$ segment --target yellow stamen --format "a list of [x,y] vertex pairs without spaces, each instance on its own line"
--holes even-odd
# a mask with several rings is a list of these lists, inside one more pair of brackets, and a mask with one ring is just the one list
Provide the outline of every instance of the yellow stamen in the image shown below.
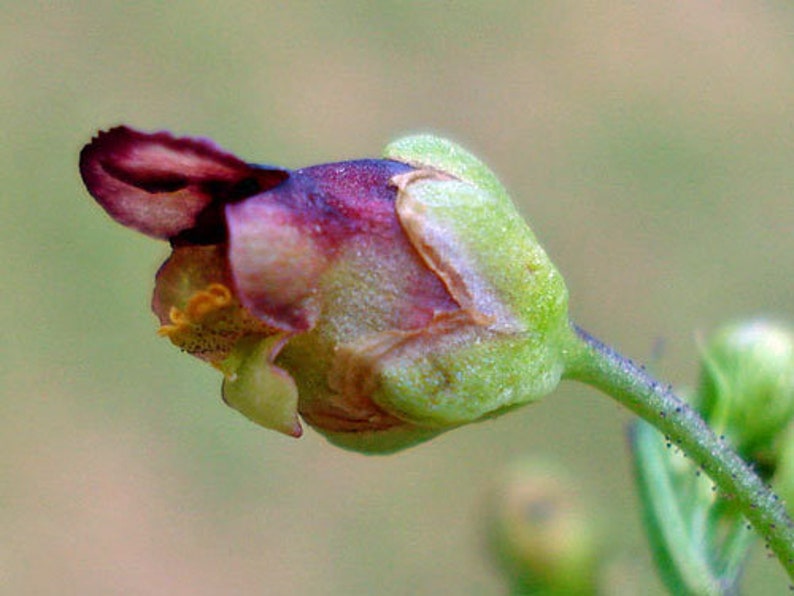
[[170,324],[162,325],[158,331],[158,335],[172,337],[190,327],[202,324],[208,316],[230,305],[234,299],[231,290],[223,284],[214,283],[209,285],[206,289],[195,292],[189,299],[183,310],[172,306],[169,313]]
[[246,337],[262,337],[271,335],[275,332],[242,307],[230,288],[222,283],[215,282],[193,293],[182,307],[172,306],[168,314],[169,322],[160,327],[158,334],[166,337],[179,348],[211,364],[229,376],[233,375],[240,363],[240,358],[236,355],[238,343]]

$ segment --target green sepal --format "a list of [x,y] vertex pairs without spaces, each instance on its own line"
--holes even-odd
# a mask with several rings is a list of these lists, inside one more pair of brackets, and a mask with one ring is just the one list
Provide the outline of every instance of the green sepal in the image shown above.
[[691,596],[733,594],[738,593],[738,584],[750,547],[754,540],[754,533],[746,527],[746,522],[730,504],[717,498],[710,480],[702,474],[653,427],[644,421],[638,421],[631,427],[631,449],[634,460],[635,476],[642,508],[644,525],[660,576],[671,593]]
[[509,195],[492,170],[471,153],[450,140],[432,135],[424,134],[405,137],[394,141],[385,147],[383,157],[403,162],[418,168],[429,167],[471,184],[479,188],[502,203],[512,205]]
[[555,390],[564,368],[562,350],[572,334],[568,318],[568,293],[563,279],[491,170],[471,154],[449,141],[424,134],[399,140],[386,147],[384,156],[410,164],[417,170],[396,177],[398,218],[415,249],[444,282],[461,310],[455,321],[446,318],[380,365],[380,390],[372,397],[382,408],[416,424],[439,427],[468,423],[538,399]]

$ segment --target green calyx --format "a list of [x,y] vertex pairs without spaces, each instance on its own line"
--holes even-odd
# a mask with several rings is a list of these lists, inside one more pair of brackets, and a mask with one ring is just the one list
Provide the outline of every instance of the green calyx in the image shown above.
[[[556,389],[564,368],[563,349],[570,341],[567,289],[562,278],[492,172],[469,153],[448,141],[427,135],[399,140],[386,148],[384,157],[411,165],[414,169],[391,179],[396,191],[395,209],[406,247],[351,244],[321,281],[324,310],[315,329],[289,340],[277,362],[296,378],[303,418],[333,442],[350,449],[372,453],[392,452],[426,440],[446,430],[494,416],[538,399]],[[441,311],[421,301],[406,304],[405,278],[412,266],[441,281],[456,308]],[[393,311],[434,313],[426,324],[408,329],[393,327]]]
[[427,266],[440,277],[461,310],[451,315],[438,317],[428,328],[387,345],[368,346],[380,352],[378,388],[372,398],[381,408],[419,427],[442,429],[481,419],[540,398],[555,389],[563,371],[562,345],[570,336],[567,305],[567,291],[564,281],[492,172],[469,153],[449,141],[430,136],[418,136],[399,140],[387,147],[383,156],[412,165],[417,170],[393,179],[398,191],[396,207],[401,226]]

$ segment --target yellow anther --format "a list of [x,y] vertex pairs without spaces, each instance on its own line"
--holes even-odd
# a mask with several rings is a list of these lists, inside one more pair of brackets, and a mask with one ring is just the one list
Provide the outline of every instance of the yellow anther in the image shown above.
[[182,307],[172,306],[168,313],[168,322],[160,327],[158,334],[169,338],[172,343],[181,349],[211,364],[229,376],[233,375],[240,363],[239,358],[235,359],[234,352],[239,341],[248,336],[263,337],[275,333],[266,324],[259,320],[241,306],[229,287],[221,283],[212,283],[192,294]]
[[196,292],[190,297],[183,310],[172,306],[169,312],[170,324],[162,325],[158,331],[158,335],[171,337],[189,327],[200,325],[211,314],[230,305],[234,299],[230,289],[221,283],[214,283],[209,285],[204,289]]
[[224,284],[214,283],[209,285],[206,289],[196,292],[189,300],[185,308],[185,313],[189,319],[198,322],[212,312],[229,305],[232,301],[232,293]]
[[187,323],[187,316],[180,310],[176,307],[172,306],[169,311],[169,318],[170,322],[174,325],[182,325]]

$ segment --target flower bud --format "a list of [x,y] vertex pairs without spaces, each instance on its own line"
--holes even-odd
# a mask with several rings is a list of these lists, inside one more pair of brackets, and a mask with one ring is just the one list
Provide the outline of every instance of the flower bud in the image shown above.
[[601,561],[599,555],[601,537],[594,521],[578,498],[576,485],[561,469],[548,463],[532,461],[514,463],[504,470],[492,490],[488,505],[489,533],[493,555],[513,586],[513,593],[556,594],[596,594]]
[[705,418],[717,432],[727,435],[734,443],[739,451],[752,459],[765,458],[765,452],[772,448],[778,436],[794,415],[794,336],[789,329],[768,321],[757,320],[727,326],[716,333],[708,342],[703,350],[699,392],[700,408]]
[[472,156],[448,141],[426,136],[408,138],[388,146],[384,159],[367,159],[319,165],[293,171],[245,163],[204,140],[176,138],[167,133],[146,134],[122,127],[100,134],[81,154],[81,173],[90,192],[114,219],[153,237],[169,240],[173,253],[158,272],[152,307],[161,322],[160,333],[184,350],[224,372],[224,401],[261,425],[295,436],[301,433],[298,415],[337,444],[365,451],[390,451],[421,441],[453,427],[485,418],[541,397],[555,388],[563,371],[562,344],[570,333],[564,282],[492,173]]

